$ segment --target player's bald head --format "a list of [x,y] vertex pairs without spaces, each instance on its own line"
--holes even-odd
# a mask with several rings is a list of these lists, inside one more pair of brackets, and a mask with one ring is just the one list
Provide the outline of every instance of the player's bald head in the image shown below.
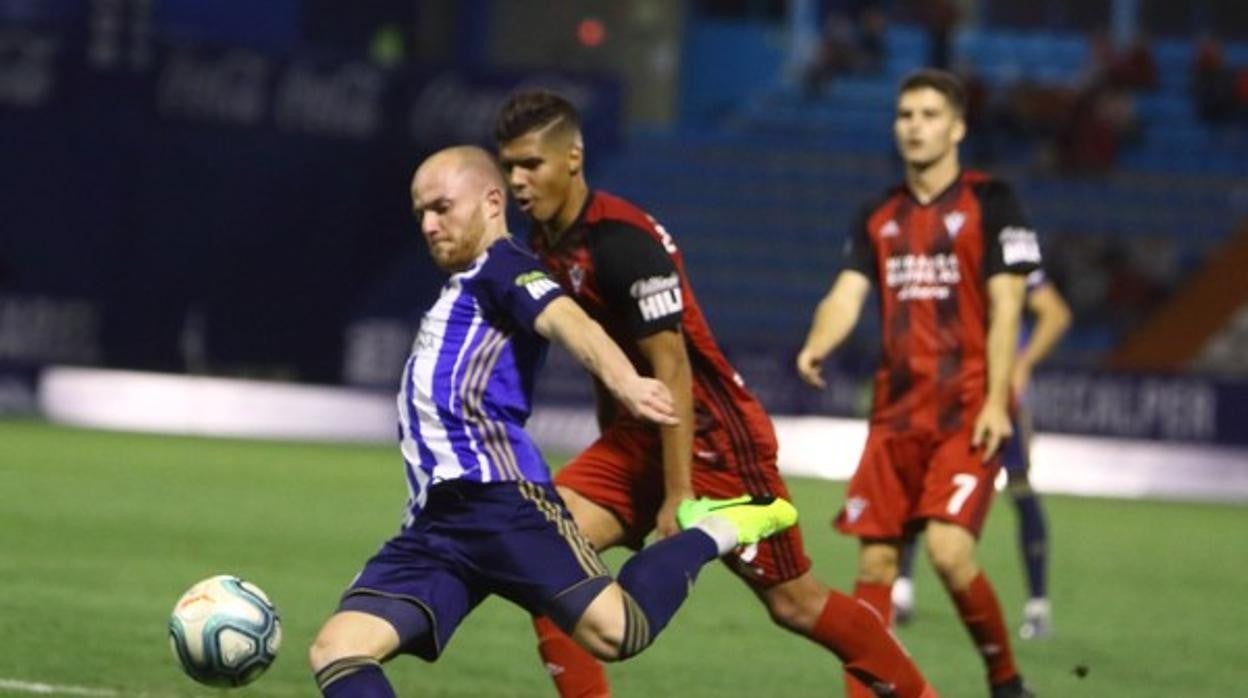
[[414,174],[411,186],[412,207],[435,262],[445,270],[454,272],[466,268],[495,241],[507,235],[505,214],[506,200],[506,186],[496,162],[488,152],[476,146],[455,146],[438,151],[424,160]]
[[476,146],[463,145],[450,147],[438,151],[424,160],[415,173],[414,185],[424,176],[446,176],[455,179],[464,178],[465,183],[478,187],[483,191],[496,188],[500,191],[506,191],[506,185],[501,172],[493,156],[485,150]]

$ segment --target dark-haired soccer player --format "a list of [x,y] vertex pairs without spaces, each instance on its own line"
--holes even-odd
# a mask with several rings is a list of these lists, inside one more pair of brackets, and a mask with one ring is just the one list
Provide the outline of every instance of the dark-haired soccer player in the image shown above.
[[[652,530],[662,538],[676,531],[675,513],[680,502],[694,496],[787,495],[776,465],[777,444],[770,419],[718,348],[686,277],[682,257],[672,237],[653,218],[633,204],[603,191],[590,191],[584,172],[584,151],[578,111],[565,99],[547,91],[514,94],[501,109],[495,126],[499,155],[515,200],[532,222],[530,243],[555,280],[612,336],[641,374],[652,375],[670,388],[680,422],[657,426],[636,420],[598,383],[600,438],[557,474],[555,481],[579,527],[598,551],[618,545],[639,546]],[[813,576],[797,527],[726,557],[730,569],[751,587],[775,622],[832,650],[864,689],[888,696],[935,695],[873,609],[829,588]],[[603,669],[546,619],[538,619],[539,650],[562,696],[601,696],[610,694]]]
[[395,694],[379,665],[399,653],[411,653],[431,661],[438,657],[462,619],[486,597],[495,593],[534,613],[546,613],[594,655],[606,660],[624,659],[644,650],[678,610],[701,566],[741,544],[754,542],[796,523],[796,512],[785,500],[744,497],[733,501],[685,500],[677,510],[681,531],[631,557],[615,582],[574,523],[550,481],[550,470],[522,427],[529,415],[534,377],[549,338],[561,342],[636,418],[669,425],[678,423],[670,394],[661,382],[639,376],[602,329],[553,283],[531,254],[515,245],[505,227],[505,185],[491,155],[478,147],[453,147],[434,154],[418,168],[411,187],[412,203],[434,262],[451,276],[434,306],[425,314],[404,371],[398,405],[401,445],[409,491],[408,514],[400,531],[368,561],[318,635],[309,655],[320,693],[333,698],[392,698]]
[[810,384],[822,388],[821,362],[851,333],[872,284],[880,291],[883,348],[867,442],[837,521],[838,530],[860,538],[859,567],[855,595],[890,617],[890,588],[897,574],[900,543],[925,525],[928,554],[986,664],[991,695],[995,698],[1030,696],[1015,665],[999,601],[975,559],[976,543],[992,497],[1001,444],[1012,435],[1009,414],[1010,382],[1027,275],[1041,263],[1038,241],[1006,183],[959,167],[957,146],[965,134],[963,89],[955,77],[943,71],[925,69],[908,76],[900,85],[894,127],[897,146],[905,166],[905,182],[863,210],[847,239],[845,266],[815,312],[812,328],[796,360],[799,373]]
[[[1015,363],[1011,383],[1012,394],[1017,404],[1013,420],[1014,435],[1003,448],[1001,462],[1007,476],[1007,490],[1016,508],[1019,546],[1023,561],[1028,597],[1023,609],[1023,621],[1019,630],[1020,637],[1026,640],[1048,637],[1052,631],[1051,606],[1047,593],[1047,579],[1049,544],[1046,521],[1039,494],[1032,488],[1029,480],[1032,427],[1027,401],[1027,390],[1034,367],[1050,353],[1065,333],[1071,321],[1071,311],[1061,294],[1049,280],[1042,268],[1028,274],[1025,307],[1033,321]],[[899,576],[892,586],[892,600],[896,623],[907,623],[914,611],[913,565],[916,545],[911,539],[904,544],[899,565]]]

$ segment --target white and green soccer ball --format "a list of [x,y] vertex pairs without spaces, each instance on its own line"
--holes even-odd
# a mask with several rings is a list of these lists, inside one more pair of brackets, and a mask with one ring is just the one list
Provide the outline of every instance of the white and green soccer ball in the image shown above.
[[281,623],[276,607],[259,587],[232,575],[217,575],[196,583],[177,601],[169,621],[170,642],[173,652],[187,675],[199,682],[211,686],[241,686],[256,680],[272,664],[280,647],[282,636]]

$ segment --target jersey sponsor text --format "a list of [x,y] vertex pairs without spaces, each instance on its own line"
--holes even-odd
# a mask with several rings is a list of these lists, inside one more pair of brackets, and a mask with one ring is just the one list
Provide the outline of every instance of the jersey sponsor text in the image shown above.
[[548,293],[558,290],[558,285],[544,273],[536,271],[523,274],[517,277],[515,281],[517,286],[523,286],[533,299],[538,300]]
[[957,256],[951,253],[930,255],[914,254],[896,255],[888,259],[886,265],[886,284],[890,289],[901,287],[897,294],[898,300],[944,299],[950,296],[953,288],[961,279]]
[[1041,260],[1041,254],[1040,249],[1035,231],[1027,228],[1016,226],[1002,228],[999,237],[1005,264],[1010,265],[1025,263],[1039,264]]
[[630,288],[630,295],[637,299],[639,310],[644,320],[649,321],[679,313],[684,309],[679,276],[675,273],[667,275],[654,276],[634,282]]

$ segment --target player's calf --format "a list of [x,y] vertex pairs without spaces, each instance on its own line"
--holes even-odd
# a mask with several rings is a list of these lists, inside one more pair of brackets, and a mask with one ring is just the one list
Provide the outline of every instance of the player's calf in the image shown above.
[[[611,661],[626,659],[643,651],[665,627],[685,600],[701,568],[721,554],[713,537],[701,530],[686,530],[658,541],[630,558],[620,569],[617,584],[609,584],[594,594],[592,586],[601,582],[592,580],[560,596],[550,614],[557,623],[564,616],[563,627],[574,627],[573,635],[583,647],[602,660]],[[583,607],[584,612],[567,613],[569,608]],[[593,593],[592,602],[580,605]]]

